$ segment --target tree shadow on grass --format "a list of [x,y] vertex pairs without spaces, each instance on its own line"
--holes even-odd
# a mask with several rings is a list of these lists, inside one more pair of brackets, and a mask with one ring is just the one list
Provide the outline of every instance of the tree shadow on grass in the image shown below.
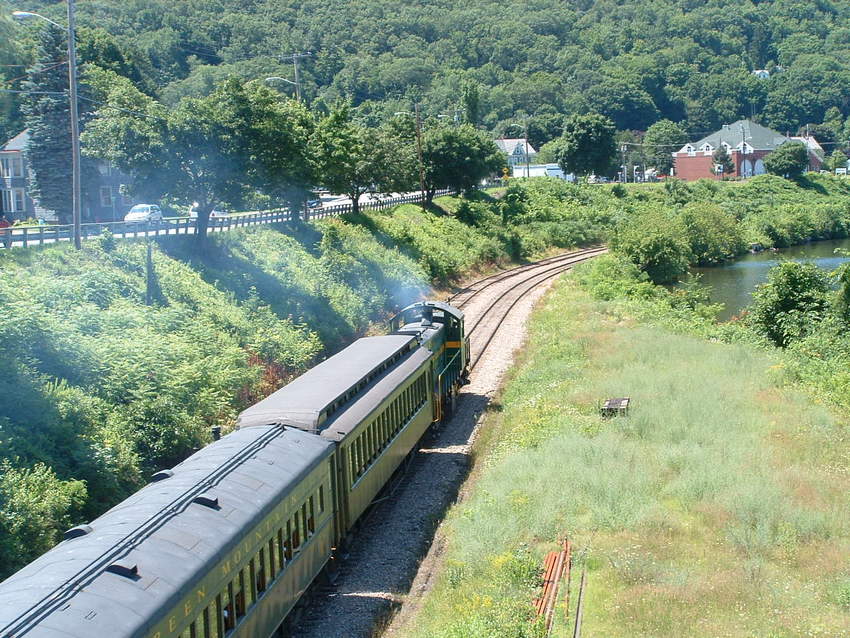
[[325,347],[331,351],[356,337],[355,331],[332,306],[327,298],[310,292],[295,282],[289,283],[258,266],[242,256],[235,254],[229,246],[210,241],[200,249],[194,241],[178,241],[184,238],[170,238],[160,243],[161,249],[170,257],[188,264],[209,284],[219,289],[230,293],[240,302],[246,302],[255,295],[281,319],[291,318],[298,323],[302,323],[316,331]]

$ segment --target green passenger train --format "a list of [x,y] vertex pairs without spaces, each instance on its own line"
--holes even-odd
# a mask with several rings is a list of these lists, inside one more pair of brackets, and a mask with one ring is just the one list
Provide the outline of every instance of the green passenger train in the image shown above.
[[70,529],[60,544],[0,584],[0,638],[57,638],[105,636],[112,638],[211,638],[273,636],[285,618],[429,426],[448,415],[468,374],[470,355],[462,311],[441,302],[422,302],[410,305],[392,319],[390,335],[362,338],[240,414],[236,430],[169,470],[158,472],[147,486],[91,523]]

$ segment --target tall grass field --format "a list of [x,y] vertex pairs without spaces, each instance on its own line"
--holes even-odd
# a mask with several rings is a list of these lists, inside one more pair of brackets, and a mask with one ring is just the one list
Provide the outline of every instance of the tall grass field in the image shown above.
[[[532,601],[539,591],[543,558],[565,534],[574,542],[574,567],[569,617],[563,597],[559,602],[552,636],[571,637],[579,573],[587,571],[582,637],[708,637],[773,638],[850,636],[850,442],[846,421],[782,382],[774,355],[745,344],[726,344],[680,334],[636,320],[615,303],[596,301],[569,279],[559,282],[533,317],[527,352],[484,422],[469,496],[453,508],[440,530],[448,546],[438,583],[418,617],[401,632],[409,638],[518,638],[544,635],[541,624],[532,619]],[[628,416],[602,419],[598,409],[602,399],[630,395],[632,402]]]

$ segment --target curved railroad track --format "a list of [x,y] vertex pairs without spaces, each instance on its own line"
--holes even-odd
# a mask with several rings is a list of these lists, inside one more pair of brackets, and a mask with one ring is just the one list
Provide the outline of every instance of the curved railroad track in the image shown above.
[[607,251],[603,246],[571,252],[497,273],[474,282],[451,297],[448,301],[464,310],[473,355],[471,383],[463,388],[454,417],[424,439],[421,447],[405,465],[406,471],[393,480],[369,514],[363,518],[346,555],[338,563],[338,575],[333,585],[314,586],[300,610],[292,617],[287,635],[296,638],[370,638],[380,635],[394,635],[389,621],[405,599],[403,614],[418,607],[421,594],[429,589],[441,549],[439,543],[432,544],[437,525],[455,498],[468,472],[471,446],[476,435],[479,418],[498,389],[502,374],[510,367],[514,351],[523,343],[527,318],[544,285],[575,265]]

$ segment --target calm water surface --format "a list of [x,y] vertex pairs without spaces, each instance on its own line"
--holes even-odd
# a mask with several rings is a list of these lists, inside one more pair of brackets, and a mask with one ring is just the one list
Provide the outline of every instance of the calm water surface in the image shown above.
[[805,261],[816,263],[820,268],[829,271],[848,261],[848,257],[837,255],[833,252],[838,248],[850,250],[850,240],[844,240],[813,242],[808,244],[782,249],[778,254],[767,251],[753,255],[747,255],[725,265],[711,268],[693,268],[692,272],[700,274],[702,283],[709,287],[711,301],[723,303],[725,307],[718,317],[722,321],[727,320],[751,303],[753,292],[757,285],[766,281],[768,270],[783,260]]

